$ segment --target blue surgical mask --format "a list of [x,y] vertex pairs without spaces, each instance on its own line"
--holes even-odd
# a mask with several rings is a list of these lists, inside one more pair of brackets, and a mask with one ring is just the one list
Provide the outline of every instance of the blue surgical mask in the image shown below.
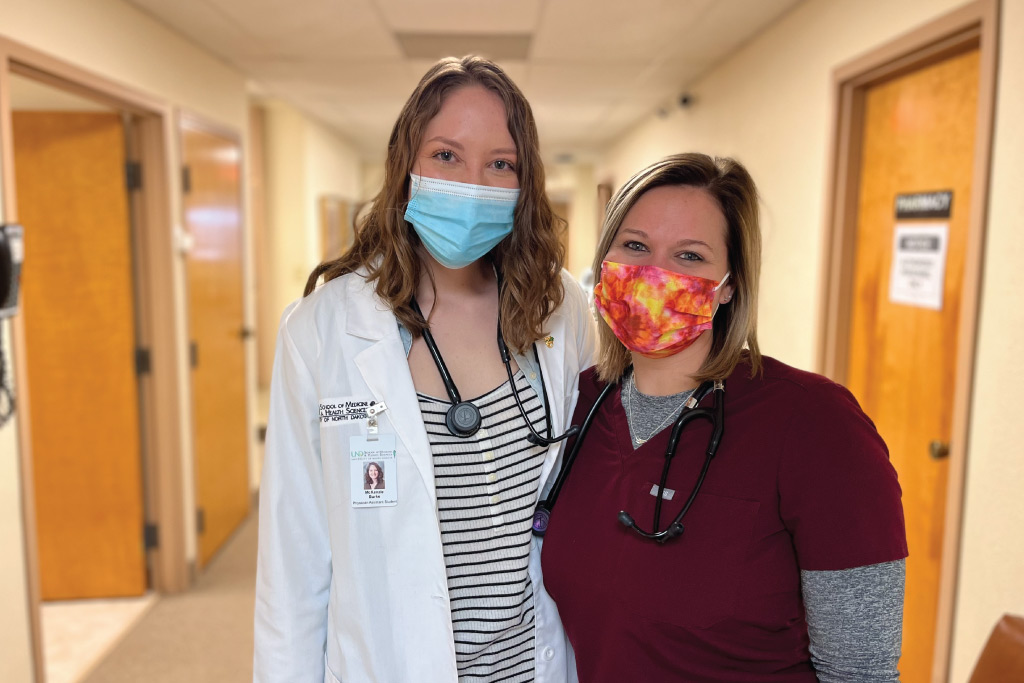
[[413,227],[430,254],[445,267],[453,269],[463,268],[484,256],[512,231],[514,214],[520,190],[476,185],[437,179],[410,174],[410,197],[404,217]]

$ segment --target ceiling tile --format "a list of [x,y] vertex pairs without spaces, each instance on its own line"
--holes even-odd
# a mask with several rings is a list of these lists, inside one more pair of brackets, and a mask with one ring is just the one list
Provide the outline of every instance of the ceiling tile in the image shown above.
[[223,57],[251,48],[254,43],[253,38],[219,11],[202,0],[169,3],[165,0],[129,0],[133,4],[173,29],[187,36],[194,42]]
[[523,88],[528,97],[558,101],[575,100],[611,99],[624,96],[631,92],[638,76],[644,71],[644,64],[609,64],[587,65],[576,63],[552,62],[534,62],[529,65],[526,83]]
[[[391,32],[374,10],[371,0],[242,0],[201,0],[210,4],[254,39],[254,50],[249,54],[321,58],[339,58],[346,57],[365,60],[380,57],[399,57],[398,48]],[[187,4],[193,4],[198,0],[182,0]]]

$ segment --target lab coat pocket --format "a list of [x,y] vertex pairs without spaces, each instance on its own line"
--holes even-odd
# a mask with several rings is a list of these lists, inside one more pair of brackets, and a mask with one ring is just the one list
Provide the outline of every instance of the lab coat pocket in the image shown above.
[[[623,586],[622,597],[628,609],[643,619],[695,628],[708,628],[734,614],[741,591],[740,580],[748,556],[759,502],[700,493],[683,520],[685,530],[681,536],[662,544],[631,534],[619,560],[619,585]],[[630,511],[643,511],[636,519],[649,526],[654,503],[649,484],[645,490],[636,492],[630,501]],[[660,527],[665,528],[677,513],[685,497],[677,491],[673,501],[665,500]]]

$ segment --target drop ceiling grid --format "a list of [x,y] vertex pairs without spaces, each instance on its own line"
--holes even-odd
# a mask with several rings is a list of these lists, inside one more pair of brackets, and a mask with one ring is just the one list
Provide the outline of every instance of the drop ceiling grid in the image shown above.
[[[233,54],[241,54],[258,49],[258,43],[225,15],[202,0],[195,0],[172,4],[164,0],[129,0],[135,5],[166,25],[186,36],[194,43],[214,52],[223,58],[227,58]],[[217,45],[220,49],[212,49]]]
[[591,151],[658,108],[671,105],[684,88],[802,0],[414,0],[128,0],[243,71],[268,94],[281,97],[341,130],[371,160],[381,157],[392,122],[409,93],[434,60],[405,58],[399,47],[395,32],[533,34],[528,59],[499,61],[532,102],[546,149]]

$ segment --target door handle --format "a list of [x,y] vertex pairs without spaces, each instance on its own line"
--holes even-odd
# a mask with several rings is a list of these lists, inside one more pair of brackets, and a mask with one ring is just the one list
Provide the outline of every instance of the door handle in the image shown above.
[[943,459],[948,457],[950,452],[950,443],[937,440],[932,440],[929,445],[929,452],[932,459],[937,460]]

